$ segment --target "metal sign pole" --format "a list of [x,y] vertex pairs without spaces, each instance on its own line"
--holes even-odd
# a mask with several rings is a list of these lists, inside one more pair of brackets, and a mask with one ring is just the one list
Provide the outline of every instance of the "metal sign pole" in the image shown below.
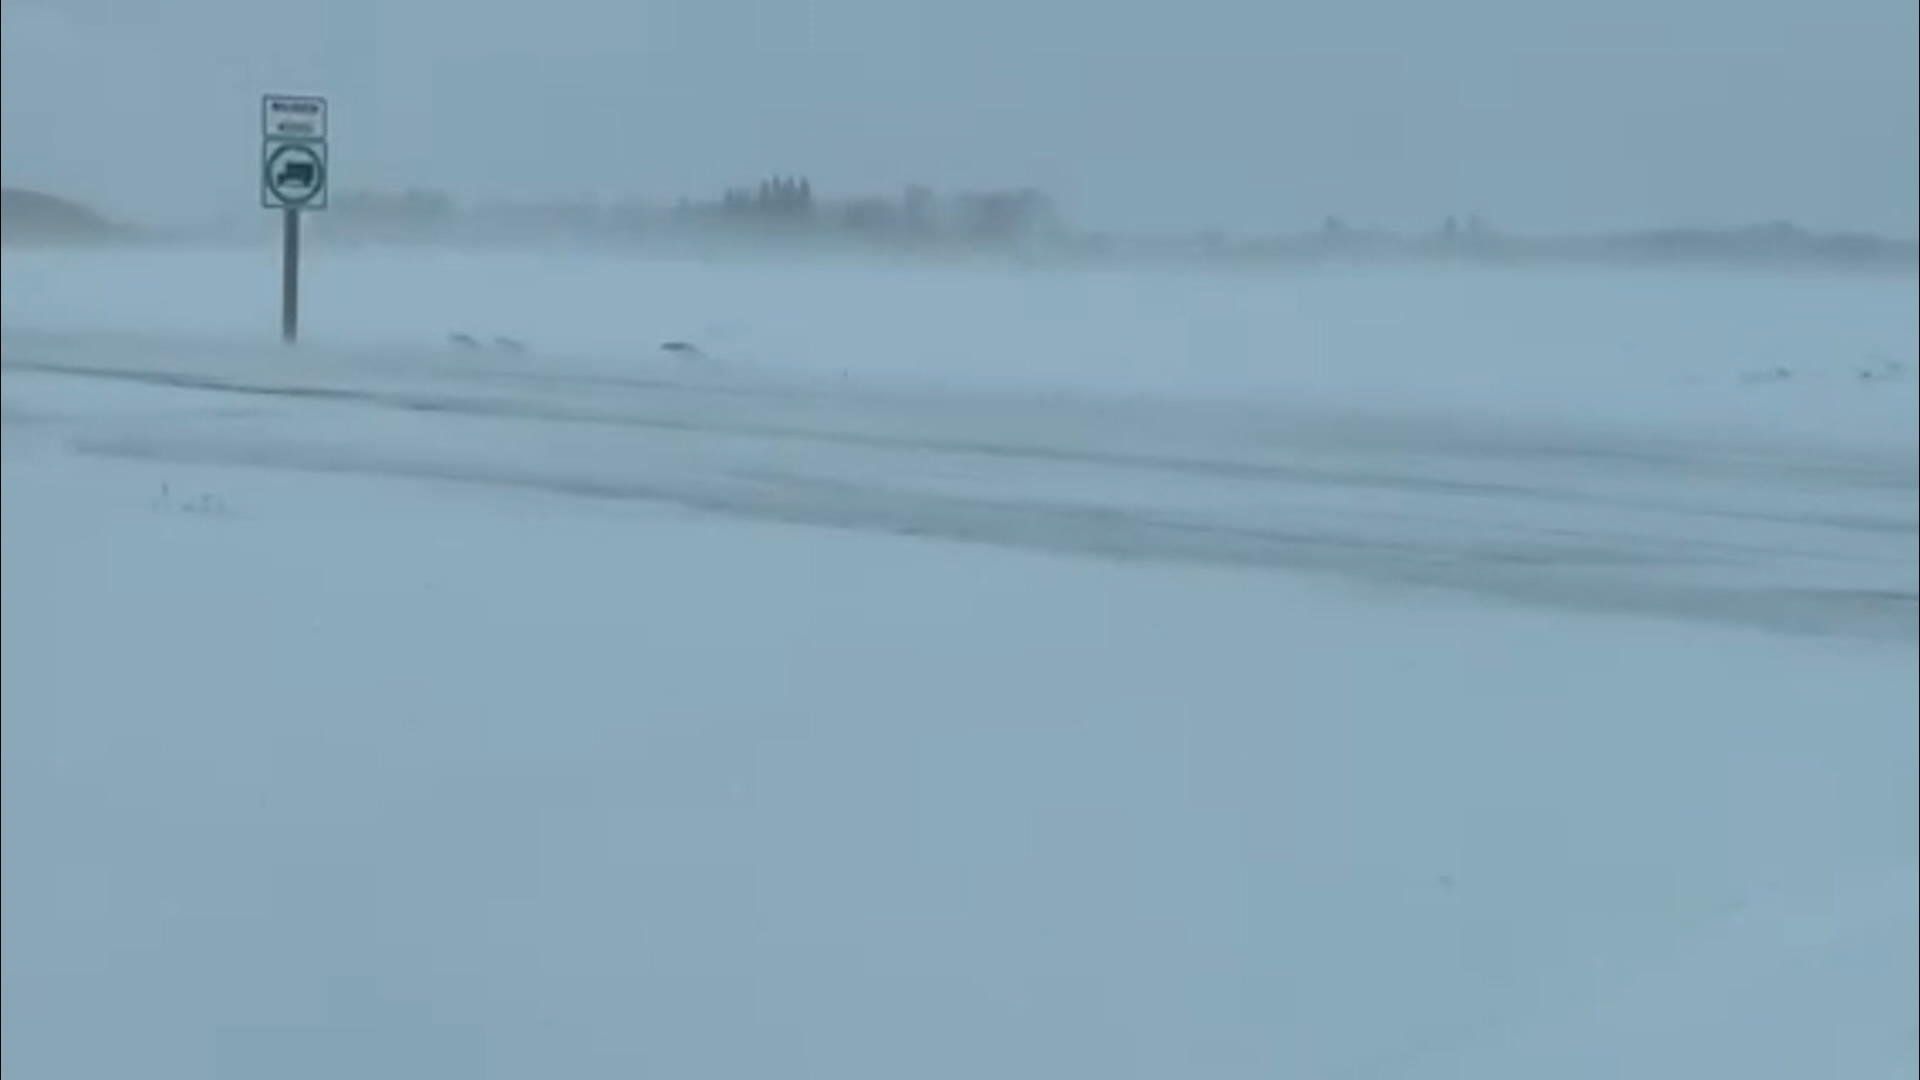
[[298,340],[298,306],[300,239],[300,213],[297,208],[288,207],[283,212],[282,336],[284,342],[290,345]]

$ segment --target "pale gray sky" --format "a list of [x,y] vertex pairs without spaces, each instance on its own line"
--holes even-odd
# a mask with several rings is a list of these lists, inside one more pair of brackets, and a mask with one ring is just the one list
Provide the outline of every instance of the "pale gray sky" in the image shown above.
[[317,92],[332,98],[335,187],[441,186],[462,197],[704,194],[775,171],[808,174],[823,192],[1032,184],[1052,191],[1078,223],[1115,228],[1270,230],[1310,227],[1327,213],[1394,227],[1425,227],[1454,212],[1529,231],[1791,219],[1813,226],[1915,234],[1920,170],[1915,0],[1163,0],[545,0],[529,4],[476,0],[5,0],[0,31],[5,181],[83,197],[124,217],[175,222],[236,215],[255,206],[260,92]]

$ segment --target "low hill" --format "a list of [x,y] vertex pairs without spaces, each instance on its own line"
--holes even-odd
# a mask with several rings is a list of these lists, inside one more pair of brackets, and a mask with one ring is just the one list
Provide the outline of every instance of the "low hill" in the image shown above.
[[0,240],[10,244],[27,242],[48,243],[96,241],[124,237],[130,233],[126,228],[110,221],[92,209],[72,201],[38,191],[4,187],[0,192]]

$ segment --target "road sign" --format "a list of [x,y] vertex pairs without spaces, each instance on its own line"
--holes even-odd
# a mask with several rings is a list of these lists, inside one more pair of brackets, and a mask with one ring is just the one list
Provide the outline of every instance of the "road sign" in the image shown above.
[[263,147],[262,198],[264,207],[303,210],[325,209],[327,205],[328,179],[327,168],[327,143],[323,140],[293,139],[267,139]]
[[328,196],[327,137],[327,101],[321,97],[268,94],[262,97],[262,157],[261,188],[262,206],[283,211],[282,337],[289,345],[296,342],[298,334],[298,302],[300,211],[326,209]]
[[262,102],[263,136],[267,138],[325,139],[327,135],[327,103],[325,98],[307,96],[265,95]]

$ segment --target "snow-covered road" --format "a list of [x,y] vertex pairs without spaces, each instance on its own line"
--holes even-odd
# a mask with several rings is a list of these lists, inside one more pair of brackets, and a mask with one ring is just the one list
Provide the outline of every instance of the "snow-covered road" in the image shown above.
[[148,408],[67,425],[77,452],[186,464],[235,464],[509,486],[661,502],[731,516],[977,541],[1061,553],[1321,572],[1360,582],[1446,588],[1573,608],[1716,620],[1809,632],[1912,639],[1916,632],[1916,461],[1904,451],[1842,450],[1800,440],[1717,441],[1470,417],[1386,415],[1079,396],[857,389],[813,380],[699,373],[651,362],[626,375],[499,359],[452,364],[433,354],[329,364],[172,346],[30,336],[9,345],[10,423],[50,428],[100,385]]

